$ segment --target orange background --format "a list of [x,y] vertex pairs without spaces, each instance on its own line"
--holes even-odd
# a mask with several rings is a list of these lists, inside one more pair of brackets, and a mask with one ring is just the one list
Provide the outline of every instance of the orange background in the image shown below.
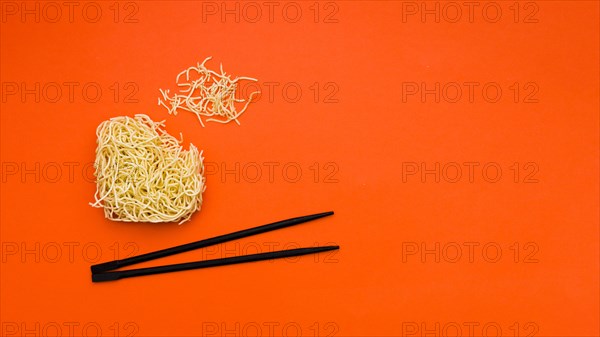
[[[206,11],[223,2],[159,1],[79,3],[70,22],[66,6],[55,24],[55,9],[39,2],[26,2],[27,10],[39,5],[40,23],[33,14],[22,15],[21,2],[2,2],[1,34],[1,162],[1,318],[3,335],[90,335],[123,336],[327,335],[342,336],[404,336],[455,335],[459,325],[462,335],[495,335],[498,326],[504,336],[599,336],[599,132],[599,35],[599,6],[597,1],[544,1],[516,3],[496,2],[503,12],[496,23],[489,2],[477,2],[471,21],[464,5],[459,20],[447,2],[425,2],[428,10],[440,6],[440,23],[432,13],[421,17],[422,2],[373,1],[297,2],[303,12],[296,23],[288,22],[294,13],[289,3],[277,3],[270,21],[266,5],[257,1],[263,15],[255,21],[253,9],[240,2],[240,19]],[[89,206],[96,188],[84,166],[94,160],[96,126],[110,117],[140,113],[167,120],[167,130],[204,150],[206,163],[211,163],[202,210],[186,224],[127,224],[104,220],[102,211]],[[302,246],[340,244],[339,253],[176,273],[95,284],[91,283],[89,267],[93,263],[164,248],[278,220],[334,209],[334,217],[228,244],[206,252],[191,252],[144,265],[181,262]],[[172,116],[156,104],[159,88],[173,88],[176,73],[211,55],[214,70],[221,61],[229,74],[259,78],[264,94],[240,119],[242,126],[209,123],[204,129],[189,112]],[[488,102],[480,90],[487,82],[499,86],[503,93],[497,102]],[[431,89],[440,84],[440,102],[433,95],[407,94],[413,82]],[[87,102],[80,90],[89,82],[103,89],[98,102]],[[502,176],[494,183],[482,172],[484,165],[502,168]],[[97,23],[87,23],[80,9],[87,5],[89,20],[97,6],[102,10]],[[58,83],[63,91],[57,102],[50,102],[54,96],[51,83]],[[464,82],[479,83],[470,102]],[[430,171],[440,164],[439,183],[434,172],[421,176],[421,163]],[[456,82],[463,94],[454,104],[451,90]],[[471,182],[464,163],[477,162]],[[298,102],[291,102],[292,87],[303,90]],[[265,94],[267,81],[276,83],[270,100]],[[71,103],[65,82],[76,82]],[[283,173],[285,164],[302,170],[296,183],[293,168]],[[267,163],[276,163],[272,182],[268,176]],[[260,179],[253,181],[256,164],[262,168]],[[462,168],[462,176],[454,183],[456,165]],[[36,102],[35,83],[40,84],[40,102]],[[35,93],[22,95],[21,84]],[[521,89],[516,103],[514,82]]]

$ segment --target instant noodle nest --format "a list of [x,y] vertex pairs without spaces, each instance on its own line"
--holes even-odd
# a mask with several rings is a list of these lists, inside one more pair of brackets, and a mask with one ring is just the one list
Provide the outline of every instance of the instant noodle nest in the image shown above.
[[92,207],[103,208],[106,218],[117,221],[136,222],[177,222],[182,223],[189,220],[194,212],[199,210],[202,204],[202,194],[205,189],[205,183],[202,153],[191,143],[188,151],[182,149],[181,142],[164,131],[164,122],[155,122],[145,115],[139,114],[134,117],[116,117],[101,123],[97,129],[97,144],[95,166],[95,175],[97,179],[97,189]]

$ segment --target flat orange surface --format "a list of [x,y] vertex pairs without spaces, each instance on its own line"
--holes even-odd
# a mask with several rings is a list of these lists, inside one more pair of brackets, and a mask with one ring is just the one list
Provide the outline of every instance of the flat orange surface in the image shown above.
[[[412,1],[242,2],[202,1],[61,2],[1,1],[1,264],[1,336],[533,336],[599,336],[599,3],[595,1],[459,2]],[[167,131],[204,150],[207,183],[202,210],[186,224],[127,224],[105,220],[102,210],[90,207],[95,191],[93,168],[96,126],[109,117],[146,113],[156,120],[166,120]],[[282,219],[334,209],[336,215],[303,225],[144,264],[148,266],[334,243],[342,246],[340,252],[92,284],[89,268],[92,264],[177,245]],[[210,123],[203,129],[192,113],[169,114],[157,104],[160,88],[174,88],[175,74],[210,55],[213,70],[221,63],[228,74],[256,77],[263,95],[240,117],[241,126]]]

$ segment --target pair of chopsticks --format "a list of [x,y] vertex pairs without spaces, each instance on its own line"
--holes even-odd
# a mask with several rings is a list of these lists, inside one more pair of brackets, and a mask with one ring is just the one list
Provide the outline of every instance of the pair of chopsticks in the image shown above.
[[331,211],[288,219],[211,238],[177,246],[120,260],[116,260],[91,266],[92,276],[92,282],[98,282],[111,281],[125,278],[181,271],[250,262],[284,258],[312,254],[339,249],[339,246],[330,246],[303,248],[284,250],[225,258],[153,267],[118,271],[111,271],[119,268],[160,258],[222,243],[304,223],[335,214]]

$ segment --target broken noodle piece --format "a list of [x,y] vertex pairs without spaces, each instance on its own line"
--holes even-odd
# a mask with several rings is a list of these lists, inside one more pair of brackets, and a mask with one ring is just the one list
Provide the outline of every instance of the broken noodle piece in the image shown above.
[[[176,78],[176,82],[179,89],[178,93],[169,96],[170,90],[159,89],[162,96],[158,98],[158,105],[164,106],[170,114],[177,115],[178,109],[194,113],[204,128],[203,116],[207,122],[227,123],[234,121],[239,125],[238,117],[245,111],[252,100],[260,91],[251,92],[247,100],[237,98],[239,81],[250,81],[255,82],[259,80],[248,77],[237,77],[233,79],[224,72],[221,64],[219,73],[209,69],[204,65],[212,58],[210,56],[202,62],[179,73]],[[242,107],[239,111],[236,106]]]

